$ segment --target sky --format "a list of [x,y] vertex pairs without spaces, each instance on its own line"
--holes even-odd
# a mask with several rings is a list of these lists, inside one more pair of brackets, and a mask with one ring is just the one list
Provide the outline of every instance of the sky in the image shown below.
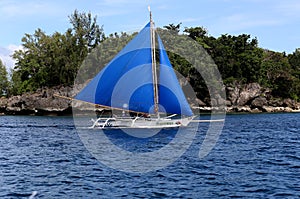
[[68,16],[70,16],[76,8],[80,12],[90,13],[94,16],[97,16],[98,25],[103,25],[104,33],[108,35],[115,32],[130,32],[140,30],[149,20],[148,5],[150,5],[153,14],[153,18],[157,27],[162,27],[172,23],[176,25],[181,22],[182,31],[185,27],[193,27],[202,26],[206,28],[211,36],[218,37],[223,34],[239,35],[245,33],[257,38],[259,42],[259,47],[280,52],[293,53],[296,48],[300,48],[300,0],[187,0],[85,0],[0,0],[0,22],[1,26],[0,35],[0,58],[7,68],[13,68],[14,62],[11,56],[15,50],[22,49],[22,44],[21,40],[25,33],[32,34],[39,28],[43,30],[48,36],[56,32],[65,33],[66,30],[71,27]]

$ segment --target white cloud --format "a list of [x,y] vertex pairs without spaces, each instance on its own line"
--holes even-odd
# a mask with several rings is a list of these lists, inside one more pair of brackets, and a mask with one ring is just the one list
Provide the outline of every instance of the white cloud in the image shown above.
[[275,7],[279,15],[289,17],[289,20],[297,19],[297,21],[300,17],[300,1],[298,0],[289,0],[285,1],[282,1],[278,4]]
[[253,15],[238,15],[232,16],[227,19],[231,20],[234,24],[234,22],[239,23],[240,23],[244,26],[249,27],[266,26],[271,26],[276,25],[281,23],[281,20],[277,19],[279,18],[274,18],[266,16],[267,17],[260,16],[259,14],[255,14]]
[[61,11],[61,7],[50,2],[38,1],[26,1],[6,0],[2,0],[0,4],[0,10],[2,21],[4,17],[5,19],[14,18],[18,18],[27,16],[31,16],[48,15],[55,16]]
[[1,47],[0,45],[0,58],[3,64],[7,67],[8,71],[9,71],[14,68],[15,62],[15,60],[13,60],[12,55],[16,50],[21,50],[22,48],[22,46],[19,46],[11,44],[12,45],[10,45],[6,47]]
[[115,9],[111,9],[111,10],[106,9],[102,11],[96,16],[103,17],[108,17],[112,16],[121,15],[128,13],[129,12],[121,9],[119,10]]
[[182,20],[178,20],[183,23],[196,22],[203,20],[203,19],[204,18],[200,17],[191,18],[193,17],[189,18],[183,18]]
[[[103,0],[101,1],[97,4],[102,5],[109,6],[113,6],[113,7],[126,5],[131,4],[131,5],[133,4],[135,5],[147,3],[145,1],[137,0],[130,0],[132,1],[124,0]],[[149,3],[150,5],[150,0]]]
[[264,17],[258,14],[254,13],[253,15],[249,14],[236,14],[230,15],[226,17],[220,18],[220,20],[216,23],[219,25],[215,26],[221,28],[219,29],[225,30],[231,32],[239,31],[243,31],[246,29],[251,29],[255,28],[264,27],[262,28],[273,26],[280,25],[283,23],[282,19],[265,16]]
[[139,0],[129,0],[131,1],[125,0],[103,0],[96,2],[96,4],[99,7],[100,11],[98,15],[98,16],[102,17],[113,16],[129,14],[131,14],[138,11],[147,11],[149,5],[153,5],[150,0],[143,1]]

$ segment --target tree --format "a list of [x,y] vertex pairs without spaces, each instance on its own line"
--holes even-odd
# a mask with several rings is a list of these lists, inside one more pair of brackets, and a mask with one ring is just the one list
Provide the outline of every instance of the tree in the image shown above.
[[8,74],[6,68],[1,60],[0,61],[0,96],[5,96],[7,95],[9,83],[8,78]]
[[97,23],[96,17],[92,18],[92,14],[80,13],[76,10],[69,18],[73,28],[68,29],[64,34],[56,32],[52,35],[47,35],[40,29],[36,30],[33,35],[27,34],[22,38],[23,46],[23,50],[15,51],[13,57],[16,61],[16,65],[12,74],[13,88],[14,95],[29,91],[33,91],[41,87],[51,87],[57,85],[72,85],[74,81],[77,72],[81,64],[85,58],[104,38],[104,34],[102,28]]
[[192,28],[194,27],[188,28],[186,27],[184,31],[186,33],[188,33],[188,36],[193,39],[195,40],[206,49],[208,49],[211,47],[208,44],[208,42],[209,38],[207,34],[208,34],[208,32],[206,28],[202,27],[198,27]]
[[294,77],[293,86],[292,84],[291,93],[291,97],[296,100],[300,100],[300,48],[297,48],[292,54],[288,55],[288,59],[292,69],[292,73]]
[[291,67],[288,60],[287,56],[283,53],[276,52],[267,50],[265,50],[260,72],[264,78],[264,82],[262,82],[263,85],[268,87],[272,89],[272,92],[273,96],[286,98],[291,96],[291,90],[293,83],[294,79],[291,72]]
[[211,48],[209,51],[210,54],[215,61],[220,71],[225,82],[229,82],[235,80],[242,81],[246,83],[258,81],[260,77],[259,71],[263,55],[262,49],[258,48],[258,42],[256,38],[252,39],[250,35],[244,34],[236,36],[226,34],[222,35],[214,41],[213,39],[210,44]]
[[176,25],[175,26],[172,22],[172,24],[170,24],[166,26],[163,27],[166,28],[168,30],[169,30],[176,32],[178,34],[180,31],[180,27],[182,23],[180,23]]
[[293,69],[296,70],[300,70],[300,48],[299,48],[294,51],[296,52],[291,53],[293,54],[288,55],[289,62]]
[[188,36],[195,40],[198,38],[204,38],[206,37],[208,32],[206,28],[202,27],[198,27],[192,28],[193,27],[189,28],[185,28],[184,32],[188,33]]
[[288,59],[291,66],[293,70],[293,75],[299,79],[300,79],[300,48],[299,48],[295,50],[296,51],[289,55],[288,54]]
[[[76,38],[76,42],[79,47],[81,47],[80,49],[82,50],[81,53],[85,53],[84,50],[86,50],[89,52],[94,48],[101,42],[104,37],[103,29],[102,25],[101,28],[97,23],[97,17],[92,18],[92,17],[91,13],[79,13],[76,9],[73,14],[69,17],[70,22],[73,26],[72,31],[74,31],[74,37]],[[85,54],[81,54],[79,55],[83,55]]]

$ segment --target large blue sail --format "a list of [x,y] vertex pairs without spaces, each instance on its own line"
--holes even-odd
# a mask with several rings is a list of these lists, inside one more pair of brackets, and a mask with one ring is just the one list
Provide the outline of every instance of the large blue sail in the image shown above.
[[75,99],[84,101],[96,104],[108,106],[116,108],[128,109],[133,111],[142,112],[151,112],[154,102],[154,95],[153,91],[151,50],[150,23],[148,23],[139,33],[135,38],[128,43],[105,67],[94,77],[82,91],[78,93]]
[[159,110],[161,111],[165,111],[168,113],[178,114],[181,115],[192,116],[193,114],[182,90],[175,73],[169,59],[165,50],[162,42],[159,36],[158,35],[158,40],[160,59],[160,64],[159,87],[159,103],[161,108],[161,106],[166,110]]

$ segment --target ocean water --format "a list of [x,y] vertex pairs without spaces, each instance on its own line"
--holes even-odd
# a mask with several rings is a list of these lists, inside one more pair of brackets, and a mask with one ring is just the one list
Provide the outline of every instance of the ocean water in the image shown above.
[[[72,117],[0,116],[0,198],[156,198],[300,198],[300,113],[293,114],[247,114],[227,115],[225,125],[216,145],[208,155],[202,159],[198,158],[199,149],[204,139],[208,124],[201,123],[198,131],[191,145],[180,158],[170,165],[162,169],[145,173],[127,173],[106,166],[94,158],[81,141],[74,126]],[[110,140],[124,149],[138,153],[142,151],[155,150],[170,142],[177,133],[171,132],[162,132],[160,136],[140,142],[122,134],[107,134]]]

